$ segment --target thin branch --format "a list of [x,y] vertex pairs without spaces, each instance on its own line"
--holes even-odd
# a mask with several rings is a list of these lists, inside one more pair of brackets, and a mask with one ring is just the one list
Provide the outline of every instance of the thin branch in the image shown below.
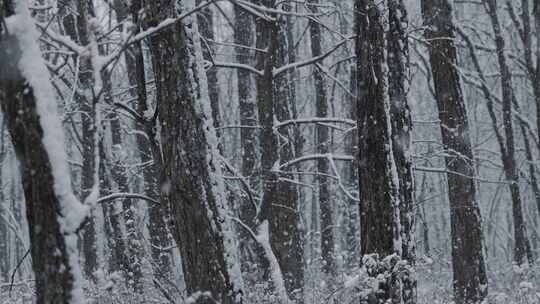
[[290,64],[285,65],[281,67],[274,69],[273,74],[274,77],[288,70],[300,68],[309,65],[314,64],[325,59],[326,58],[343,45],[351,39],[344,39],[329,50],[325,53],[303,61],[294,62]]
[[106,203],[115,200],[115,199],[128,198],[140,199],[145,200],[154,204],[159,204],[159,201],[156,200],[147,196],[141,194],[127,193],[115,193],[99,198],[96,202],[96,204]]

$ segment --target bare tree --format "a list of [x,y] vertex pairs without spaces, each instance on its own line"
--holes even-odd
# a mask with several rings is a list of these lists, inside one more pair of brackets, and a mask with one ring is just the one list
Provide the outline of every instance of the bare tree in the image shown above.
[[[82,159],[81,182],[80,181],[81,193],[81,200],[84,201],[88,198],[94,186],[96,170],[95,160],[95,152],[97,148],[94,141],[97,128],[94,124],[96,95],[101,92],[93,92],[93,70],[90,56],[77,56],[74,60],[78,63],[80,71],[77,78],[82,93],[77,92],[75,96],[76,105],[80,107]],[[81,1],[68,1],[59,7],[59,11],[66,34],[74,41],[84,46],[88,46],[90,42],[90,32],[88,21],[94,14],[94,10],[92,1],[85,0]],[[84,273],[87,278],[94,279],[94,273],[97,269],[98,265],[98,260],[96,242],[96,225],[94,217],[90,216],[84,227],[82,234],[82,250],[84,258]]]
[[[206,123],[212,119],[199,110],[209,100],[200,100],[202,92],[207,84],[202,81],[195,57],[198,45],[193,45],[192,32],[188,35],[183,21],[163,30],[151,37],[154,76],[156,80],[157,100],[163,157],[161,173],[161,204],[169,204],[171,209],[171,218],[174,223],[173,234],[181,254],[184,277],[188,294],[210,291],[211,297],[199,296],[196,303],[214,303],[213,299],[225,304],[236,303],[242,300],[234,292],[226,261],[223,232],[223,218],[224,199],[221,193],[217,193],[215,182],[216,158],[208,140],[211,135]],[[167,18],[174,18],[178,15],[175,1],[166,0],[146,2],[147,18],[146,23],[150,26],[155,26]]]
[[[36,282],[36,303],[71,303],[74,289],[73,261],[69,256],[73,247],[66,243],[68,236],[73,242],[76,232],[65,226],[68,221],[65,200],[68,194],[60,192],[56,178],[63,178],[53,174],[50,151],[43,141],[44,135],[43,119],[54,119],[39,116],[36,102],[52,102],[56,100],[37,100],[35,88],[32,86],[38,85],[40,90],[49,84],[37,83],[28,79],[29,72],[21,70],[22,60],[34,62],[42,59],[29,57],[29,48],[33,48],[34,52],[39,52],[38,46],[29,46],[29,40],[33,43],[34,36],[23,38],[23,35],[29,35],[28,31],[32,31],[33,24],[24,4],[16,4],[9,0],[0,1],[0,102],[18,161],[19,160],[26,206],[26,215],[29,228],[32,263]],[[11,28],[5,18],[16,18],[20,19],[20,25],[10,22]],[[41,72],[46,73],[42,62],[39,62]],[[41,75],[46,77],[37,81],[48,81],[48,75]],[[27,26],[23,30],[15,27]]]
[[430,60],[440,121],[443,144],[447,151],[453,151],[445,158],[447,169],[457,174],[449,174],[447,178],[448,182],[450,209],[452,248],[452,263],[454,279],[454,296],[456,301],[462,303],[481,303],[487,294],[487,280],[482,248],[482,240],[481,217],[476,200],[476,190],[473,178],[475,174],[474,162],[469,133],[469,124],[460,79],[457,68],[457,52],[453,38],[455,37],[451,4],[445,0],[428,1],[424,0],[422,4],[422,12],[426,29],[424,34],[429,43]]
[[[328,161],[325,159],[318,160],[317,171],[322,174],[317,177],[318,181],[318,196],[320,209],[321,233],[321,253],[323,261],[322,270],[326,282],[332,282],[335,275],[336,267],[335,259],[334,221],[334,211],[335,207],[330,198],[330,179],[325,176],[329,171]],[[324,118],[328,116],[328,105],[325,76],[323,72],[316,65],[314,68],[314,79],[316,106],[316,113],[317,117]],[[318,21],[311,19],[309,24],[310,28],[311,46],[311,52],[313,57],[322,55],[321,36],[321,27]],[[329,152],[330,136],[328,127],[323,125],[317,125],[316,130],[316,138],[317,152],[321,154],[326,154]],[[318,13],[317,7],[318,0],[313,0],[309,2],[313,4],[312,13]]]
[[[281,175],[276,168],[281,159],[291,159],[294,152],[290,142],[280,148],[279,142],[274,129],[274,119],[277,118],[281,120],[290,119],[290,113],[288,109],[289,102],[287,88],[288,84],[286,73],[278,78],[274,77],[274,69],[289,62],[284,55],[286,45],[281,27],[281,20],[273,13],[274,20],[266,20],[259,17],[255,19],[256,31],[256,48],[267,52],[257,52],[256,63],[256,68],[264,73],[256,79],[259,122],[262,129],[260,134],[262,178],[263,195],[258,220],[260,224],[267,220],[270,226],[270,242],[284,277],[287,293],[302,302],[303,270],[303,249],[298,225],[299,218],[295,185],[291,185],[286,181],[280,180]],[[271,0],[259,1],[265,8],[275,8],[275,1]]]
[[497,0],[484,0],[485,6],[490,18],[493,29],[499,67],[501,73],[503,116],[503,124],[506,142],[504,146],[501,145],[501,154],[504,156],[502,160],[507,181],[508,181],[512,200],[512,208],[514,227],[514,239],[515,243],[514,252],[514,260],[519,266],[527,262],[532,263],[533,259],[524,219],[521,194],[519,187],[519,174],[515,159],[515,149],[513,123],[513,100],[515,100],[512,84],[512,76],[509,69],[504,52],[505,47],[505,43],[497,12]]
[[[403,3],[399,1],[388,1],[388,8],[369,0],[355,1],[357,41],[356,45],[358,88],[358,103],[357,103],[359,142],[358,168],[359,174],[361,241],[362,262],[369,276],[375,278],[384,273],[386,280],[378,283],[380,288],[368,296],[368,303],[382,303],[388,301],[399,303],[414,303],[416,299],[416,290],[414,276],[407,270],[399,267],[401,260],[414,264],[414,253],[411,235],[413,196],[413,185],[410,159],[407,152],[410,148],[410,128],[411,124],[406,97],[407,45],[404,26],[407,19]],[[387,8],[389,13],[390,31],[385,34],[382,14]]]

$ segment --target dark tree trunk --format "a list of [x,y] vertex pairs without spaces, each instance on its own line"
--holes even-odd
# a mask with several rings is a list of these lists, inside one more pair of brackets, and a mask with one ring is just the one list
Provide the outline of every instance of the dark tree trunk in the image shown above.
[[515,149],[513,125],[512,102],[515,97],[512,86],[512,77],[504,55],[505,43],[497,12],[497,4],[496,0],[484,0],[491,22],[493,28],[498,61],[501,74],[503,115],[503,125],[505,133],[506,143],[505,147],[506,151],[503,163],[506,179],[509,183],[510,192],[512,200],[512,207],[514,227],[514,260],[518,265],[522,265],[527,262],[532,263],[533,259],[524,219],[522,207],[522,200],[519,185],[519,177],[518,170],[515,159]]
[[[413,186],[411,165],[409,157],[411,120],[406,98],[407,40],[405,36],[406,13],[401,2],[389,1],[387,9],[369,0],[356,1],[357,42],[356,47],[357,58],[359,149],[358,161],[360,196],[361,249],[362,261],[369,275],[375,277],[384,273],[389,277],[379,285],[379,290],[368,296],[367,303],[416,303],[416,281],[406,267],[396,267],[402,260],[414,265],[414,248],[411,237],[412,229]],[[390,31],[386,36],[383,28],[382,11],[389,10]],[[387,50],[389,58],[384,58]]]
[[[294,183],[295,175],[282,173],[279,177],[277,188],[277,201],[272,204],[272,217],[270,223],[270,238],[271,244],[282,270],[287,290],[291,297],[298,303],[303,303],[304,264],[303,259],[303,240],[300,227],[299,200],[298,186]],[[289,71],[273,78],[274,113],[278,121],[285,121],[295,118],[293,111],[295,104],[295,85],[293,81],[293,72]],[[291,45],[290,21],[287,17],[277,21],[277,38],[278,42],[275,49],[273,65],[274,68],[294,62],[295,58]],[[284,163],[294,159],[296,154],[296,145],[298,141],[296,128],[288,128],[277,130],[282,133],[278,138],[279,163]],[[289,4],[285,4],[281,7],[287,12],[291,9]]]
[[[133,95],[137,97],[136,111],[144,120],[138,122],[137,127],[145,136],[136,136],[137,145],[140,153],[141,163],[148,164],[143,170],[144,194],[152,198],[156,198],[160,196],[158,181],[159,173],[162,167],[162,156],[157,138],[155,117],[148,117],[149,108],[146,87],[145,68],[143,52],[141,43],[137,42],[130,47],[125,57],[129,84],[135,88]],[[172,242],[170,237],[168,224],[169,212],[168,206],[161,204],[150,204],[148,208],[149,220],[148,228],[150,237],[152,261],[152,268],[156,277],[168,277],[171,272],[170,249]],[[136,25],[135,31],[139,32],[142,21],[139,16],[142,5],[141,0],[131,0],[131,7],[125,7],[122,2],[117,4],[117,12],[119,21],[131,16],[132,22]],[[134,214],[131,206],[124,204],[124,208],[126,212],[125,221],[133,220]]]
[[[151,37],[154,75],[156,81],[157,99],[163,156],[163,163],[161,173],[161,204],[169,204],[174,225],[173,234],[181,254],[184,277],[188,294],[204,291],[209,291],[214,299],[224,304],[237,303],[238,297],[234,294],[226,263],[220,210],[223,199],[219,198],[220,193],[215,193],[211,172],[216,164],[212,164],[208,158],[210,153],[206,135],[204,114],[200,113],[196,88],[207,84],[197,83],[199,79],[188,37],[183,23],[178,23],[171,27],[167,28]],[[177,17],[175,1],[169,0],[151,1],[147,5],[148,26],[154,26],[164,19]],[[198,298],[197,303],[215,303],[212,299],[203,296]]]
[[475,174],[474,165],[469,162],[473,160],[466,109],[459,76],[457,69],[457,51],[452,38],[455,37],[452,19],[452,9],[448,1],[444,0],[427,1],[423,0],[421,6],[426,27],[425,36],[431,43],[429,47],[430,59],[441,126],[443,144],[448,151],[456,151],[460,156],[446,156],[446,163],[447,169],[459,174],[448,174],[448,188],[450,207],[452,246],[452,261],[454,280],[454,297],[456,302],[463,303],[481,303],[487,294],[487,281],[482,248],[481,216],[476,200],[476,191],[474,182],[472,178]]
[[[349,268],[357,267],[358,263],[359,249],[359,224],[358,201],[347,197],[348,213],[348,223],[346,235],[348,258],[347,264]],[[357,161],[358,139],[358,135],[357,128],[348,134],[346,149],[346,154],[353,156],[355,160],[346,173],[347,186],[348,186],[356,190],[358,182],[358,166]],[[350,108],[351,118],[353,121],[357,121],[357,99],[356,97],[358,93],[358,81],[357,70],[353,63],[351,64],[350,91],[353,96],[350,96]]]
[[[257,160],[257,135],[255,127],[257,124],[257,118],[255,98],[252,93],[253,79],[251,73],[242,69],[237,69],[237,80],[239,104],[240,125],[245,127],[240,128],[240,141],[242,152],[241,174],[249,183],[252,188],[256,187],[256,182],[253,177],[255,171]],[[250,14],[238,6],[234,6],[235,18],[234,42],[238,45],[249,47],[253,47],[253,19]],[[239,245],[242,262],[242,272],[245,274],[255,272],[257,268],[253,263],[265,263],[259,260],[260,253],[252,252],[258,250],[253,245],[252,240],[248,233],[244,228],[239,231],[241,241]],[[256,207],[250,199],[250,194],[244,193],[239,208],[239,216],[240,220],[250,227],[255,227]],[[253,64],[253,55],[248,48],[240,47],[235,47],[236,61],[241,64]]]
[[[10,246],[8,218],[8,202],[5,197],[3,189],[0,189],[0,281],[4,282],[8,281],[10,265],[9,258],[9,251]],[[4,142],[5,138],[3,130],[1,130],[0,133],[0,161],[5,161],[5,146]],[[0,185],[3,185],[4,175],[0,169]]]
[[[138,220],[136,207],[131,199],[121,199],[122,206],[126,230],[125,243],[125,270],[128,277],[128,286],[137,292],[142,292],[142,251],[140,233],[136,226]],[[136,105],[140,103],[146,103],[146,88],[144,80],[144,61],[140,43],[136,43],[128,49],[125,57],[128,80],[130,87],[136,87],[129,94],[138,98]],[[136,0],[131,1],[131,7],[128,7],[123,1],[117,0],[113,3],[118,23],[122,23],[131,16],[131,20],[135,26],[135,32],[139,32],[140,27],[138,14],[141,8],[140,1]],[[122,167],[123,163],[122,160],[113,158],[113,162],[111,168],[113,179],[116,184],[116,191],[124,193],[129,192],[129,187],[127,179],[126,170]],[[121,121],[116,111],[111,114],[111,125],[113,152],[120,152],[123,144],[121,133]],[[147,147],[139,145],[141,154],[147,153]],[[158,225],[162,225],[165,227],[162,217],[158,217]],[[146,140],[139,135],[136,142],[145,141]],[[155,263],[154,268],[158,268],[160,260],[154,260]],[[144,183],[147,183],[146,174],[146,169],[143,178]],[[143,118],[146,107],[142,112],[138,112]],[[151,238],[152,245],[155,237],[152,233]],[[157,198],[157,193],[153,196],[149,195],[150,197]],[[141,157],[142,163],[150,160],[145,160]],[[156,208],[152,204],[149,208]],[[115,100],[110,100],[111,105]],[[155,220],[151,216],[150,221]],[[148,195],[147,190],[143,193]],[[156,251],[153,246],[152,252]],[[148,137],[152,134],[146,134]],[[140,128],[140,124],[136,126]],[[162,244],[157,244],[158,247]]]
[[[63,215],[63,210],[59,200],[54,190],[55,182],[48,153],[42,141],[43,133],[36,107],[36,101],[33,90],[18,67],[22,52],[21,48],[26,46],[18,37],[7,33],[3,17],[8,17],[15,14],[12,1],[2,1],[0,7],[0,102],[17,158],[20,163],[20,168],[26,205],[26,214],[29,227],[31,254],[36,286],[36,303],[41,304],[53,303],[66,304],[71,302],[74,279],[65,240],[65,236],[72,234],[62,230],[59,220]],[[42,102],[55,102],[53,100]]]
[[[273,68],[289,63],[286,56],[287,48],[286,37],[280,26],[281,20],[267,21],[256,17],[256,48],[261,49],[266,49],[267,53],[258,53],[256,60],[257,68],[263,71],[263,76],[258,77],[256,82],[259,117],[259,124],[262,128],[260,135],[262,178],[263,194],[259,222],[268,220],[270,228],[270,241],[272,249],[275,254],[284,277],[286,289],[289,295],[296,300],[302,302],[303,272],[303,246],[298,225],[299,221],[299,216],[297,203],[298,195],[295,185],[280,179],[280,177],[293,178],[280,175],[273,167],[280,161],[290,160],[294,155],[293,136],[290,132],[285,137],[289,138],[289,143],[285,144],[280,148],[280,143],[274,131],[274,119],[283,120],[290,119],[291,115],[289,110],[291,99],[287,87],[291,85],[289,81],[289,75],[285,73],[277,78],[273,77]],[[259,1],[264,7],[274,8],[276,2],[272,0]]]
[[[389,83],[388,88],[390,107],[390,116],[392,128],[392,139],[393,154],[399,179],[399,192],[402,251],[402,257],[412,268],[415,263],[414,216],[413,209],[415,205],[414,195],[415,191],[413,178],[412,163],[411,157],[412,153],[412,142],[411,138],[412,128],[412,120],[409,106],[407,100],[409,68],[409,55],[407,30],[408,22],[407,12],[403,0],[388,0],[389,31],[387,37]],[[416,279],[412,273],[406,273],[403,279],[403,302],[408,304],[416,302]]]
[[[122,228],[122,220],[119,215],[120,213],[116,207],[116,202],[102,204],[102,208],[104,216],[104,230],[106,239],[110,250],[109,263],[109,268],[111,272],[118,272],[125,271],[129,275],[130,271],[135,271],[128,262],[129,256],[126,255],[126,247],[124,235]],[[122,183],[121,176],[118,176],[118,170],[117,165],[114,160],[106,152],[102,138],[99,143],[100,147],[99,152],[100,156],[99,171],[99,184],[100,196],[105,196],[114,191],[114,187],[113,183]],[[112,86],[109,75],[102,73],[104,102],[107,104],[112,104]],[[115,139],[119,134],[112,122],[116,122],[118,118],[114,112],[112,115],[111,128],[113,143],[113,148],[117,143]],[[128,278],[127,282],[131,282],[132,278]],[[106,51],[102,49],[102,52]]]
[[[335,207],[330,198],[330,179],[325,176],[328,174],[329,166],[327,159],[318,160],[317,167],[317,172],[325,175],[319,175],[317,178],[319,192],[318,195],[320,210],[322,270],[325,282],[332,288],[336,269],[335,256],[334,223],[334,211]],[[313,75],[314,79],[315,92],[316,114],[317,117],[324,118],[328,116],[328,105],[325,76],[321,70],[315,66]],[[316,141],[317,153],[322,154],[326,154],[329,152],[330,134],[328,127],[323,125],[318,124],[316,127]],[[318,22],[310,20],[311,54],[314,57],[322,55],[321,38],[321,28]],[[319,4],[319,0],[311,0],[310,3],[315,4],[311,10],[315,15],[318,11],[316,4]]]
[[[92,64],[90,56],[81,56],[73,59],[79,61],[79,75],[77,80],[82,94],[78,93],[75,96],[75,101],[79,105],[81,114],[82,132],[81,130],[82,160],[83,164],[81,172],[81,200],[85,201],[92,190],[94,185],[95,161],[95,136],[96,126],[94,126],[95,108],[95,100],[86,96],[93,96],[92,92],[93,80]],[[66,5],[62,6],[59,13],[63,20],[64,29],[69,37],[81,45],[86,46],[89,44],[89,31],[87,22],[89,17],[93,16],[93,6],[91,1],[85,0],[83,1],[69,1]],[[85,224],[82,234],[82,248],[84,259],[83,269],[86,277],[92,279],[97,268],[96,227],[95,221],[92,214]]]

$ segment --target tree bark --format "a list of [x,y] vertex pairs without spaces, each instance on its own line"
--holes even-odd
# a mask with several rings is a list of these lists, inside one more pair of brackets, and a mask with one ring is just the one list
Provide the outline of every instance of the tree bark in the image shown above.
[[[262,223],[267,219],[270,225],[270,241],[272,249],[275,254],[284,277],[286,288],[289,296],[300,302],[303,302],[303,246],[299,228],[298,197],[296,186],[287,181],[281,180],[284,176],[276,171],[275,165],[292,158],[294,154],[293,139],[295,135],[287,134],[290,142],[281,146],[274,129],[274,119],[283,120],[290,119],[291,115],[289,110],[291,99],[287,87],[290,86],[288,72],[276,78],[273,75],[273,69],[290,62],[286,56],[287,48],[286,37],[280,23],[284,20],[268,21],[256,17],[256,49],[266,49],[267,53],[258,53],[256,60],[257,69],[264,71],[262,76],[258,77],[256,82],[257,90],[257,102],[259,118],[259,124],[262,128],[260,135],[262,179],[263,194],[258,222]],[[270,8],[275,8],[275,0],[264,0],[259,3]]]
[[[388,90],[390,105],[390,117],[392,128],[392,138],[393,154],[399,179],[398,192],[400,204],[400,215],[402,250],[402,258],[413,268],[415,264],[414,214],[415,200],[415,191],[412,166],[412,142],[411,138],[412,130],[412,119],[407,98],[409,69],[409,52],[407,31],[408,27],[408,16],[403,0],[388,0],[389,32],[387,33],[388,65],[389,80]],[[416,279],[414,273],[405,273],[403,280],[403,301],[408,304],[416,302]]]
[[[317,167],[317,172],[324,175],[317,176],[318,190],[318,196],[320,209],[321,237],[322,271],[324,276],[324,279],[331,289],[335,275],[336,267],[335,259],[334,220],[334,211],[335,207],[330,198],[330,179],[325,176],[328,172],[329,168],[327,159],[318,160]],[[328,116],[328,105],[325,76],[321,70],[315,66],[313,75],[314,79],[315,92],[316,114],[317,117],[323,118]],[[322,154],[326,154],[329,152],[330,134],[328,127],[323,125],[318,124],[316,127],[316,141],[317,153]],[[315,57],[322,55],[321,38],[321,27],[317,21],[310,20],[311,55]],[[317,6],[319,0],[311,0],[310,3],[314,4],[311,10],[315,15],[318,11]]]
[[[241,174],[249,183],[252,188],[255,188],[257,184],[253,176],[255,172],[257,161],[257,135],[255,127],[258,123],[257,118],[255,99],[252,92],[253,80],[251,73],[242,69],[237,69],[237,84],[239,103],[240,125],[245,127],[240,128],[240,143],[242,151]],[[253,19],[250,14],[238,6],[234,6],[235,19],[234,22],[234,43],[246,47],[235,47],[235,53],[237,62],[241,64],[253,64],[253,55],[248,48],[253,47]],[[242,273],[246,274],[255,272],[259,263],[266,263],[259,259],[260,253],[257,253],[249,233],[242,228],[239,232],[241,241],[239,245],[242,261]],[[254,227],[255,223],[257,208],[250,199],[250,194],[242,194],[242,198],[239,208],[239,216],[240,220],[250,227]]]
[[[412,125],[406,96],[408,52],[408,46],[406,34],[407,15],[402,1],[389,1],[386,8],[370,0],[356,1],[357,42],[356,47],[357,60],[359,148],[358,163],[360,194],[361,249],[362,261],[369,276],[376,277],[384,273],[388,278],[379,285],[379,290],[368,296],[368,303],[416,303],[416,282],[410,267],[414,267],[414,246],[412,236],[412,212],[414,187],[409,149],[411,145],[410,134]],[[382,13],[388,9],[389,31],[385,35]],[[399,267],[400,261],[408,262],[409,267]]]
[[26,204],[26,215],[29,227],[32,264],[35,276],[36,292],[36,304],[54,303],[67,304],[71,301],[74,282],[65,235],[71,234],[62,230],[59,218],[63,216],[63,210],[59,200],[54,190],[55,182],[48,153],[42,141],[43,131],[36,108],[36,100],[33,89],[27,81],[19,68],[24,45],[16,34],[9,33],[5,27],[4,17],[9,17],[15,14],[13,1],[7,0],[0,2],[0,102],[19,164]]
[[[205,124],[206,119],[199,109],[196,90],[208,84],[200,83],[193,52],[190,48],[190,40],[183,23],[179,22],[173,26],[163,30],[151,37],[154,76],[156,81],[157,99],[163,156],[163,164],[161,172],[161,204],[169,204],[174,224],[173,233],[181,254],[184,277],[188,294],[192,295],[198,292],[210,292],[212,297],[198,296],[196,303],[204,304],[214,303],[214,299],[224,304],[239,303],[239,297],[234,293],[226,262],[222,228],[222,221],[219,209],[224,200],[218,202],[220,193],[216,193],[211,174],[217,164],[213,164],[208,158],[210,153]],[[154,26],[165,19],[177,16],[175,1],[169,0],[147,2],[148,26]]]
[[496,0],[484,0],[485,5],[493,28],[498,61],[501,74],[503,117],[503,125],[505,133],[506,143],[505,147],[506,151],[503,163],[506,179],[509,183],[510,192],[512,200],[512,208],[514,228],[514,260],[517,265],[522,265],[528,262],[532,264],[533,259],[524,219],[522,207],[522,200],[519,185],[519,177],[518,170],[515,159],[515,149],[513,125],[512,103],[515,98],[512,85],[512,76],[509,69],[504,52],[505,47],[505,43],[497,13],[497,4]]
[[[146,86],[145,68],[144,57],[141,43],[137,42],[130,47],[125,57],[129,85],[135,87],[133,94],[137,99],[135,106],[137,114],[145,120],[138,121],[137,129],[146,136],[139,135],[135,138],[139,149],[141,163],[148,164],[143,170],[144,194],[152,198],[158,198],[160,194],[158,182],[160,171],[162,167],[162,156],[157,137],[155,115],[149,117],[151,111],[149,107]],[[171,272],[170,249],[172,242],[169,231],[169,222],[165,219],[169,218],[169,207],[162,204],[148,204],[148,211],[149,219],[148,227],[151,245],[152,267],[155,277],[167,278]],[[131,17],[136,32],[140,31],[141,25],[146,26],[139,16],[142,6],[141,0],[132,0],[130,6],[126,6],[123,2],[118,0],[116,4],[117,18],[119,22]],[[133,221],[134,215],[131,204],[123,204],[126,222]],[[130,251],[137,251],[137,246],[130,246]],[[134,227],[130,228],[128,233],[135,233]],[[138,239],[129,238],[135,241]]]
[[[91,59],[90,56],[78,56],[73,58],[79,65],[79,75],[77,81],[82,93],[75,93],[75,101],[80,108],[81,116],[82,163],[81,178],[81,200],[85,201],[92,190],[94,185],[95,165],[95,133],[97,129],[94,125],[95,109],[95,101],[92,96],[93,76]],[[73,40],[83,46],[87,46],[89,42],[88,18],[94,15],[92,2],[87,0],[79,1],[70,1],[60,7],[59,15],[61,16],[63,25],[67,35]],[[82,250],[84,258],[83,270],[86,277],[93,280],[95,272],[98,266],[96,242],[96,226],[94,217],[92,214],[85,224],[82,233]]]
[[[219,97],[219,89],[217,69],[214,67],[208,69],[206,74],[208,81],[208,90],[212,111],[212,115],[214,128],[218,128],[221,124]],[[215,38],[214,31],[213,12],[209,7],[205,7],[197,17],[200,33],[205,39],[214,40]],[[214,51],[209,44],[204,44],[203,51],[204,59],[209,61],[215,56]],[[201,0],[197,0],[196,3],[200,4]]]
[[442,138],[445,149],[456,152],[458,156],[446,156],[446,163],[447,169],[460,174],[449,174],[447,178],[450,208],[452,247],[452,263],[454,279],[454,297],[456,302],[463,303],[481,303],[487,295],[487,280],[482,248],[481,214],[476,201],[476,190],[473,178],[475,174],[473,159],[466,108],[457,67],[457,53],[453,38],[455,37],[452,19],[452,8],[449,2],[445,0],[438,0],[432,1],[422,0],[422,9],[424,23],[427,28],[424,34],[430,43],[429,48],[431,66],[441,125]]

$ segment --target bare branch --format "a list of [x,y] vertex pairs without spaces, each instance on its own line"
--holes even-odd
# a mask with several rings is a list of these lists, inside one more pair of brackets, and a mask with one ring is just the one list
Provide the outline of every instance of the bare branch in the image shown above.
[[290,69],[294,69],[303,67],[309,65],[314,64],[325,59],[326,58],[343,45],[351,39],[344,39],[329,50],[325,53],[315,57],[302,61],[294,62],[290,64],[285,65],[281,67],[274,69],[273,74],[274,77]]

